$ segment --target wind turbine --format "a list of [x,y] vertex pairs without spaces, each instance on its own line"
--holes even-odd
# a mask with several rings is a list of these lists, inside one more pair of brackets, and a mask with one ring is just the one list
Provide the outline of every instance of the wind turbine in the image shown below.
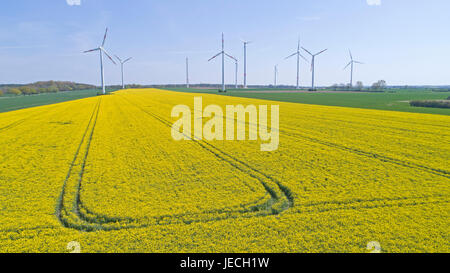
[[225,83],[225,56],[227,56],[237,62],[237,59],[226,53],[224,49],[224,35],[222,32],[222,51],[217,54],[208,60],[208,62],[212,60],[221,55],[222,57],[222,92],[226,92]]
[[125,89],[124,80],[124,64],[132,59],[132,57],[129,58],[124,61],[116,55],[114,55],[120,63],[121,64],[121,68],[122,84],[122,89]]
[[300,57],[302,57],[305,61],[309,62],[308,61],[302,54],[301,56],[300,49],[300,38],[298,41],[298,47],[296,52],[289,56],[284,59],[288,59],[294,56],[297,56],[297,82],[296,89],[300,89],[299,81],[300,73]]
[[277,88],[277,83],[278,69],[278,65],[275,65],[274,68],[274,87]]
[[189,79],[189,58],[186,58],[186,88],[190,89],[188,88],[190,88]]
[[312,56],[311,66],[312,76],[312,91],[314,91],[314,87],[315,73],[315,57],[323,53],[329,49],[327,49],[323,50],[318,53],[314,54],[313,54],[309,51],[303,47],[301,48],[306,51],[306,52]]
[[351,51],[349,49],[349,52],[351,60],[344,69],[344,70],[348,68],[347,67],[351,65],[351,72],[350,87],[354,86],[353,85],[353,76],[354,66],[355,62],[357,64],[364,64],[361,62],[357,61],[356,62],[353,58]]
[[235,89],[238,89],[238,60],[231,56],[227,55],[228,56],[234,60],[235,62]]
[[244,45],[244,89],[247,89],[247,45],[253,42],[249,41],[241,40]]
[[103,94],[106,94],[106,91],[104,77],[103,56],[103,52],[114,64],[116,64],[113,59],[107,52],[103,47],[104,47],[106,41],[108,30],[108,28],[106,28],[106,29],[103,41],[101,46],[97,48],[90,50],[84,51],[84,53],[86,53],[95,51],[99,51],[100,55],[101,74],[101,81]]

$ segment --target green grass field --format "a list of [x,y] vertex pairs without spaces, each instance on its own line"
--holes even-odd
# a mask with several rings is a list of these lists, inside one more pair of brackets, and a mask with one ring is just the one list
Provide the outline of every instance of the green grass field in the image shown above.
[[[394,89],[387,92],[379,93],[372,92],[334,93],[278,93],[272,89],[231,89],[226,93],[220,93],[221,95],[270,100],[278,101],[321,105],[371,109],[421,113],[437,114],[446,115],[450,115],[450,109],[445,109],[418,107],[413,107],[409,105],[409,101],[416,100],[439,100],[446,99],[450,96],[450,92],[435,92],[425,89]],[[184,92],[218,93],[217,89],[197,89],[173,88],[169,90]]]
[[0,112],[5,112],[17,110],[27,108],[58,103],[73,100],[89,97],[96,96],[99,90],[91,89],[92,90],[70,91],[66,92],[50,93],[45,93],[36,95],[24,96],[13,96],[7,95],[0,97]]

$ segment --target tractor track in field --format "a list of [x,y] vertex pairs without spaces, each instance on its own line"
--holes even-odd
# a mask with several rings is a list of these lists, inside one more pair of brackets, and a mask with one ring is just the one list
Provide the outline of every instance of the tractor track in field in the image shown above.
[[366,204],[352,205],[343,206],[335,207],[311,207],[307,209],[302,209],[300,208],[294,211],[288,213],[293,214],[297,214],[322,213],[343,211],[350,210],[369,210],[373,209],[394,208],[398,208],[413,207],[431,205],[438,205],[449,204],[450,200],[441,200],[431,201],[429,200],[423,201],[419,198],[408,198],[399,203],[391,202],[385,202],[381,204],[374,204],[368,201]]
[[[448,126],[437,124],[423,123],[421,122],[418,124],[426,126],[441,128],[445,128],[443,129],[448,130],[450,129],[450,126]],[[396,122],[406,124],[410,124],[409,122],[400,120],[393,120],[389,118],[386,118],[379,116],[378,115],[377,120],[379,120],[391,122]],[[374,118],[368,117],[366,115],[366,119],[367,118],[373,119]],[[412,114],[421,114],[419,113],[409,113]],[[399,112],[402,113],[407,113],[405,112]],[[427,115],[424,113],[423,113],[423,114]],[[382,111],[384,110],[379,110]]]
[[[288,130],[274,128],[282,134],[286,136],[298,139],[302,139],[318,144],[341,150],[352,153],[357,155],[379,160],[380,161],[413,169],[417,169],[436,175],[444,177],[450,179],[450,172],[445,170],[438,169],[430,167],[412,162],[398,159],[387,156],[365,151],[358,149],[349,147],[339,144],[300,134],[292,131],[298,131],[294,128],[287,128]],[[244,123],[249,126],[258,126],[258,124],[254,124],[246,120]],[[223,119],[229,119],[225,116],[221,116]],[[170,104],[164,103],[165,104],[170,106]]]
[[[279,129],[277,130],[283,135],[294,138],[299,138],[318,144],[324,145],[333,148],[341,150],[362,156],[368,157],[372,159],[376,159],[385,162],[405,167],[414,169],[418,169],[435,175],[442,176],[446,178],[450,178],[450,172],[445,170],[438,169],[430,167],[412,162],[398,159],[391,157],[370,152],[369,152],[355,148],[348,147],[344,145],[339,144],[304,135],[297,132],[292,132],[297,130],[293,128],[287,128],[287,130]],[[249,126],[258,126],[258,124],[254,124],[247,121],[244,123]],[[221,116],[225,119],[226,117]]]
[[[365,122],[367,123],[348,120],[338,119],[340,118],[328,117],[326,118],[324,117],[308,116],[304,117],[308,119],[313,119],[319,121],[319,122],[324,120],[332,122],[338,122],[346,124],[354,125],[371,128],[389,129],[394,131],[407,132],[416,134],[420,134],[435,135],[435,133],[433,132],[424,131],[411,129],[394,127],[392,126],[380,125],[367,122]],[[442,133],[441,136],[450,136],[446,134]],[[431,125],[426,125],[429,126]]]
[[[234,167],[240,170],[246,172],[240,166],[236,166],[239,164],[252,171],[276,183],[282,193],[283,192],[285,194],[287,199],[291,202],[291,207],[293,204],[293,199],[290,197],[291,193],[289,189],[282,185],[282,183],[278,181],[274,178],[249,165],[243,161],[238,159],[231,155],[225,152],[213,145],[205,141],[193,139],[194,142],[199,145],[204,149],[212,153],[219,158],[224,160],[230,164]],[[172,123],[159,116],[140,107],[133,104],[134,106],[138,108],[145,113],[146,113],[156,119],[170,128],[172,128]]]
[[[292,210],[292,213],[303,213],[322,212],[338,210],[351,209],[367,208],[368,209],[373,208],[390,207],[399,206],[397,207],[407,206],[431,204],[440,203],[438,204],[450,203],[449,196],[442,194],[437,194],[433,195],[404,197],[386,198],[358,199],[353,199],[338,201],[337,200],[316,202],[306,203],[301,203],[296,209]],[[357,204],[360,206],[353,206]]]
[[[384,201],[393,201],[400,200],[404,201],[417,199],[417,201],[406,203],[384,203],[379,205],[371,204],[372,200],[354,201],[343,203],[350,205],[356,203],[368,203],[361,206],[344,206],[329,208],[323,208],[318,205],[320,204],[308,205],[309,209],[302,209],[301,207],[295,210],[288,212],[288,214],[324,213],[336,211],[355,210],[355,209],[362,210],[366,210],[390,208],[413,207],[429,205],[434,205],[449,204],[450,200],[426,201],[419,201],[427,197],[406,197],[404,198],[399,198],[375,199],[379,202]],[[40,227],[20,229],[16,229],[0,230],[3,236],[8,238],[1,238],[0,241],[7,242],[25,239],[33,239],[39,236],[55,236],[52,234],[42,234],[40,233],[21,236],[21,232],[25,231],[56,230],[59,226],[43,226],[45,227]],[[143,225],[134,227],[132,229],[141,229],[150,227],[152,225]],[[243,216],[233,217],[233,216],[228,219],[247,218],[251,218]],[[109,229],[112,230],[118,230],[124,228],[119,228],[117,229]],[[168,224],[161,224],[158,226],[166,225],[170,225]],[[316,205],[320,207],[315,208]],[[256,215],[251,217],[257,217]],[[210,222],[209,220],[204,222]]]
[[[267,198],[272,198],[269,192],[266,191],[264,195],[254,201],[248,202],[243,204],[230,206],[224,208],[208,210],[205,210],[200,213],[203,215],[217,213],[245,213],[253,210],[259,207],[266,205],[271,200],[266,201]],[[111,218],[106,215],[102,215],[98,213],[91,211],[88,207],[84,205],[80,197],[78,201],[79,205],[79,209],[86,211],[87,215],[82,213],[80,217],[84,217],[86,221],[93,221],[97,223],[109,223],[119,221],[132,221],[132,218],[123,218],[115,217]],[[182,217],[190,214],[188,213],[184,213],[183,214],[179,214],[161,215],[157,218]],[[247,184],[245,185],[254,191],[254,187]],[[95,217],[89,217],[89,215],[95,215]],[[194,214],[199,215],[199,212]],[[81,183],[79,187],[81,190]],[[116,106],[120,109],[119,105]],[[125,112],[121,111],[125,114],[126,117]]]
[[[294,206],[294,198],[291,191],[277,180],[205,141],[192,140],[206,150],[233,167],[260,181],[272,198],[255,212],[244,209],[233,211],[228,208],[221,210],[213,210],[202,213],[192,213],[156,216],[136,219],[127,217],[123,218],[105,216],[91,211],[83,204],[81,197],[81,190],[84,171],[100,108],[100,98],[94,109],[66,177],[57,206],[56,214],[63,226],[83,231],[107,230],[115,230],[150,227],[154,226],[218,221],[228,219],[262,217],[278,214],[288,210]],[[360,208],[365,209],[394,206],[406,206],[433,203],[446,203],[441,201],[425,202],[409,204],[401,203],[389,204],[395,202],[416,199],[420,200],[420,196],[410,198],[362,200],[347,200],[343,204],[335,203],[341,207],[333,208],[327,208],[328,202],[319,202],[315,204],[306,204],[288,213],[309,212],[308,210],[302,212],[302,208],[309,208],[310,212],[350,209]],[[387,157],[376,155],[366,152],[331,143],[285,131],[279,132],[295,138],[302,138],[313,142],[347,151],[403,166],[413,168],[414,167]],[[83,146],[86,146],[85,152],[82,156],[82,161],[75,193],[75,200],[71,209],[64,205],[67,182],[72,175]],[[122,96],[121,98],[171,129],[172,124],[166,119],[131,102]],[[427,167],[418,165],[419,169],[449,178],[448,174]],[[272,208],[279,200],[285,200],[281,209],[277,211]],[[268,186],[267,181],[277,186],[278,193]],[[70,222],[70,217],[64,217],[62,213],[77,218],[75,223]],[[374,204],[377,202],[385,202],[381,205]],[[284,196],[278,196],[280,192]]]
[[28,118],[24,118],[24,119],[19,120],[8,125],[0,128],[0,131],[2,131],[6,130],[11,129],[18,126],[26,121],[27,121]]
[[284,135],[298,139],[303,139],[314,143],[323,145],[355,154],[373,159],[376,159],[380,161],[389,163],[413,169],[417,169],[436,175],[444,177],[450,179],[450,172],[445,170],[437,169],[415,163],[414,162],[406,161],[374,153],[364,151],[359,149],[347,147],[347,146],[318,139],[297,133],[298,132],[288,132],[284,130],[280,130],[280,133],[283,133]]
[[[144,219],[147,221],[151,220],[155,220],[159,222],[169,218],[177,218],[193,216],[197,217],[206,215],[219,213],[219,214],[242,213],[247,213],[255,208],[262,207],[267,205],[267,201],[265,203],[260,203],[263,201],[271,194],[267,193],[265,195],[255,201],[248,203],[225,208],[221,209],[207,210],[200,213],[189,213],[179,214],[163,215],[151,217],[136,219],[140,221]],[[109,224],[119,222],[132,223],[137,220],[129,217],[125,218],[121,217],[111,217],[104,215],[99,214],[92,211],[87,208],[83,203],[81,199],[81,193],[80,195],[82,177],[81,176],[78,185],[77,196],[76,213],[78,217],[84,221],[94,224],[100,225],[105,224]],[[87,157],[86,155],[83,162],[86,162]],[[270,199],[268,202],[273,202]],[[232,210],[236,208],[238,210]]]
[[12,129],[24,123],[25,122],[30,120],[28,119],[32,117],[35,115],[31,115],[27,117],[14,122],[10,124],[0,128],[0,131],[4,131],[7,130]]
[[[213,214],[218,213],[222,214],[237,213],[247,213],[256,209],[266,206],[272,202],[278,197],[271,195],[268,190],[267,193],[255,201],[239,205],[228,207],[222,209],[206,210],[200,213],[189,213],[179,214],[163,215],[156,217],[148,217],[147,220],[150,219],[161,221],[161,219],[174,218],[178,218],[188,216],[197,216]],[[84,205],[81,199],[81,193],[80,195],[82,176],[78,184],[77,198],[77,204],[76,208],[78,215],[82,220],[98,224],[103,224],[114,223],[119,221],[131,222],[135,219],[129,218],[111,217],[104,215],[99,214],[91,211]],[[265,199],[270,196],[272,200],[265,201]],[[87,155],[86,157],[83,162],[85,162],[87,158]],[[85,211],[86,213],[81,212]],[[263,203],[261,202],[266,201]],[[92,215],[93,217],[89,216]]]
[[[195,140],[194,143],[198,144],[205,150],[213,154],[217,157],[231,165],[235,168],[260,181],[266,190],[272,198],[271,202],[275,202],[280,198],[274,190],[270,188],[264,180],[269,180],[274,183],[278,186],[281,193],[285,195],[285,198],[289,201],[285,208],[281,211],[277,212],[272,212],[272,214],[277,214],[293,206],[293,199],[289,190],[281,185],[281,183],[277,181],[273,178],[265,174],[243,162],[222,151],[216,147],[206,142],[200,141]],[[170,128],[172,126],[170,122],[151,112],[150,112],[122,97],[126,101],[131,105],[137,108],[148,115],[162,123]],[[213,210],[212,211],[208,211],[205,213],[215,213],[223,210]],[[242,211],[236,211],[241,213],[249,211]],[[198,214],[189,214],[192,215],[200,215]],[[181,215],[176,216],[182,216],[186,214]]]
[[[360,149],[348,147],[340,144],[331,142],[308,136],[298,133],[296,128],[291,128],[287,127],[286,129],[274,128],[282,134],[286,136],[298,139],[302,139],[318,144],[341,150],[352,153],[357,155],[366,157],[384,162],[389,163],[396,165],[413,169],[417,169],[436,175],[444,177],[450,179],[450,171],[438,169],[419,164],[412,162],[370,152],[365,151]],[[240,122],[250,126],[258,126],[258,124],[254,124],[246,120],[245,122]],[[229,119],[225,116],[221,116],[223,119]],[[166,103],[162,103],[170,106],[172,105]],[[428,125],[431,126],[441,126],[439,125]],[[397,122],[404,123],[406,122],[398,121]]]
[[[62,188],[60,197],[57,204],[56,215],[63,226],[84,231],[107,230],[116,230],[130,228],[139,228],[167,224],[187,223],[208,222],[233,218],[265,216],[279,214],[293,206],[293,200],[287,188],[282,186],[279,182],[271,181],[280,187],[278,193],[268,185],[267,180],[273,180],[273,179],[240,161],[233,163],[226,156],[233,158],[225,153],[221,154],[217,151],[212,150],[214,146],[208,147],[203,144],[202,147],[211,152],[216,156],[224,160],[236,168],[261,182],[271,197],[266,203],[252,207],[248,210],[242,209],[237,211],[217,210],[204,213],[194,213],[179,215],[170,215],[137,219],[127,218],[118,218],[105,216],[94,213],[86,209],[81,200],[81,191],[83,175],[90,146],[95,129],[100,107],[100,98],[98,103],[95,107],[81,141],[75,154]],[[75,199],[71,210],[66,204],[65,206],[65,201],[67,190],[67,184],[69,179],[73,178],[73,173],[76,166],[80,167],[77,184],[75,192]],[[146,113],[157,119],[167,125],[166,121],[145,111],[141,109]],[[212,215],[213,217],[209,219],[202,219],[202,216],[210,216],[211,213],[219,213],[219,215]],[[150,220],[155,222],[150,224],[139,224],[142,220],[146,221]],[[277,210],[273,208],[276,204],[282,202],[281,209]],[[84,155],[81,155],[82,147],[86,146]],[[125,226],[112,225],[116,223],[125,224]],[[77,164],[81,156],[83,161]],[[250,170],[244,170],[245,167],[250,168]],[[105,224],[113,224],[110,226],[105,226]],[[239,213],[244,215],[237,215],[234,213]],[[244,167],[238,165],[243,163]],[[75,223],[70,221],[75,219]],[[278,196],[281,194],[286,196]]]
[[[334,148],[340,149],[348,152],[352,152],[358,155],[377,159],[386,162],[410,168],[416,168],[430,173],[448,178],[450,178],[450,174],[446,171],[432,168],[410,162],[406,163],[400,160],[376,154],[359,150],[336,144],[330,142],[322,141],[318,139],[306,137],[302,135],[299,136],[307,139],[309,141]],[[413,197],[385,198],[379,198],[367,200],[355,199],[349,200],[342,202],[337,201],[327,202],[319,202],[315,204],[306,204],[308,207],[328,205],[330,203],[343,204],[359,204],[366,203],[387,202],[404,201],[417,200],[421,200],[429,198],[440,197],[447,197],[443,195],[435,195],[437,196]],[[153,113],[150,113],[141,107],[134,105],[139,108],[143,111],[164,123],[171,128],[172,124],[170,122],[164,119]],[[283,134],[287,136],[296,138],[299,137],[285,130],[278,130]],[[249,122],[246,122],[246,125],[256,125]],[[204,143],[208,145],[214,146],[206,142]],[[397,205],[399,206],[405,205],[401,203]],[[300,208],[304,204],[299,204]],[[243,164],[247,164],[241,161],[239,161]],[[425,205],[428,202],[424,202]]]
[[82,138],[80,142],[74,155],[74,157],[70,165],[68,172],[64,181],[63,184],[61,192],[57,202],[56,209],[56,213],[55,213],[59,221],[64,225],[65,225],[65,221],[62,217],[62,212],[67,210],[64,206],[64,200],[66,192],[66,186],[68,181],[75,166],[76,161],[80,153],[81,149],[89,130],[91,124],[93,120],[96,113],[99,110],[101,99],[99,99],[95,106],[90,118],[87,126],[82,136]]
[[[3,127],[0,127],[0,131],[4,131],[7,130],[12,129],[20,125],[25,122],[30,120],[30,118],[35,117],[35,114],[32,114],[24,118],[18,120],[7,125]],[[56,105],[53,106],[49,108],[56,108]]]

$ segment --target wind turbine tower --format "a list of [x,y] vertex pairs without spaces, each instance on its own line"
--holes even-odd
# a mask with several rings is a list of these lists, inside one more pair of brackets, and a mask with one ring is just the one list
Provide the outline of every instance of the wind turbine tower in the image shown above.
[[278,65],[275,65],[274,68],[274,87],[277,88],[277,83],[278,69]]
[[285,58],[286,59],[288,59],[294,56],[297,56],[297,80],[296,89],[300,89],[300,82],[299,84],[300,76],[300,57],[304,59],[304,60],[308,62],[308,61],[302,54],[301,56],[300,49],[300,40],[299,38],[298,43],[297,51],[291,55]]
[[224,47],[224,35],[222,32],[222,51],[217,54],[208,60],[208,62],[212,60],[221,55],[222,59],[222,87],[221,91],[224,92],[226,92],[225,81],[225,55],[229,57],[237,62],[237,59],[226,53]]
[[247,89],[247,45],[253,42],[249,41],[244,41],[243,39],[244,49],[244,89]]
[[306,51],[312,58],[311,63],[312,81],[312,90],[310,91],[314,91],[314,90],[315,84],[314,86],[315,80],[315,57],[321,54],[326,51],[328,50],[326,49],[318,53],[314,54],[307,50],[303,47],[301,48]]
[[238,89],[238,60],[233,58],[235,61],[235,89]]
[[124,78],[124,64],[131,60],[133,58],[131,57],[129,58],[124,61],[116,55],[115,56],[120,63],[121,65],[121,69],[122,85],[122,89],[125,89]]
[[104,76],[103,56],[104,53],[114,64],[116,64],[113,59],[107,52],[104,48],[105,43],[106,41],[108,30],[108,28],[106,28],[106,29],[103,41],[100,47],[90,50],[84,51],[84,53],[99,51],[100,60],[101,76],[101,80],[102,90],[103,94],[106,94],[106,90]]
[[186,58],[186,88],[190,89],[188,88],[190,88],[189,79],[189,58]]
[[357,61],[356,62],[353,58],[351,51],[349,49],[350,58],[351,60],[344,69],[344,70],[348,68],[347,67],[351,66],[351,72],[350,83],[350,87],[354,86],[353,85],[353,78],[354,64],[364,64],[361,62]]

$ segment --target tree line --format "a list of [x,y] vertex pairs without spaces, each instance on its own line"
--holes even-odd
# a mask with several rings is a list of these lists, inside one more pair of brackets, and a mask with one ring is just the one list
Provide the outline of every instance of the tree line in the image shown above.
[[420,107],[439,108],[450,108],[450,97],[448,97],[447,100],[435,100],[417,101],[411,101],[410,104],[411,106],[416,107]]
[[65,81],[41,81],[30,84],[22,85],[6,85],[0,86],[0,96],[5,94],[18,95],[31,95],[45,93],[53,93],[65,91],[75,91],[80,90],[95,89],[96,87],[92,85],[78,83]]

